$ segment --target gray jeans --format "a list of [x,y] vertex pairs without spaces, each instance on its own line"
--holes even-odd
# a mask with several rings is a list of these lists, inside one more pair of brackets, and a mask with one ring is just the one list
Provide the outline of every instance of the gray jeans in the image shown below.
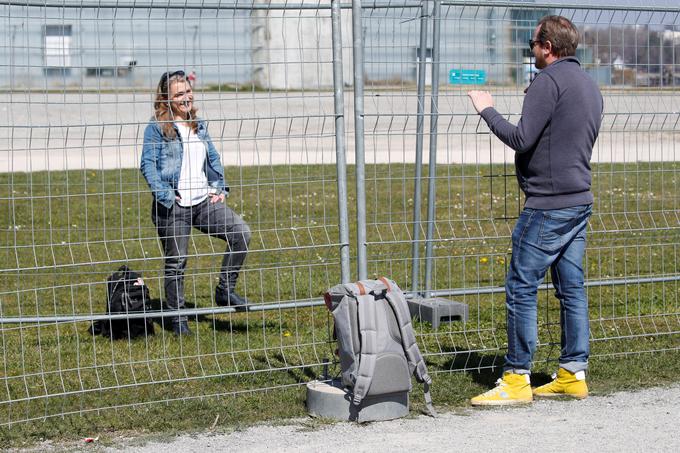
[[[223,240],[227,243],[220,270],[219,285],[226,290],[235,288],[240,269],[245,260],[251,235],[249,227],[241,217],[223,203],[211,203],[207,199],[196,206],[183,207],[175,203],[170,209],[154,201],[152,205],[152,219],[157,228],[164,251],[165,259],[164,284],[166,303],[169,309],[181,309],[185,307],[184,288],[184,274],[186,266],[189,241],[193,226],[202,232]],[[179,321],[187,318],[180,316]]]

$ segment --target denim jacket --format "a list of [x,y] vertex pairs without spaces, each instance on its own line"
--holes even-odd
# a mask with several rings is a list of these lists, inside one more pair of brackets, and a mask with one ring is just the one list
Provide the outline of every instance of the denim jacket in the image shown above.
[[[180,134],[173,140],[163,136],[161,126],[156,120],[152,119],[147,126],[144,133],[144,140],[141,158],[141,171],[149,186],[157,202],[170,209],[174,205],[176,193],[182,165],[183,151],[183,146]],[[207,152],[204,171],[212,192],[228,195],[229,189],[225,182],[223,168],[218,154],[207,131],[207,126],[204,120],[199,120],[197,133],[198,137],[205,145]]]

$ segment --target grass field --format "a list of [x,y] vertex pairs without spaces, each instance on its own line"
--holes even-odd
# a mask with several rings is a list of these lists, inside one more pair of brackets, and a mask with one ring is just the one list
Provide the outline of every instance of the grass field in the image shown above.
[[[193,335],[179,340],[157,323],[155,335],[130,341],[113,341],[88,334],[89,322],[3,324],[0,330],[0,438],[5,446],[43,438],[69,438],[99,433],[193,430],[210,427],[219,414],[216,430],[304,414],[302,384],[320,374],[323,360],[332,356],[329,316],[324,306],[205,315],[190,320]],[[137,170],[80,171],[0,174],[0,317],[82,315],[104,312],[105,278],[124,262],[143,273],[157,305],[161,298],[162,255],[150,216],[151,197]],[[680,272],[680,162],[597,165],[594,169],[593,189],[596,197],[585,265],[589,287],[593,363],[590,377],[595,393],[677,381],[680,369],[680,303],[677,278]],[[475,294],[475,288],[502,287],[508,257],[509,235],[521,202],[514,177],[503,165],[469,166],[438,166],[433,276],[433,290],[468,289],[470,294],[456,298],[470,305],[469,322],[448,323],[435,330],[427,323],[417,322],[418,340],[436,380],[434,395],[437,404],[454,408],[493,383],[503,359],[505,314],[502,294]],[[254,234],[240,289],[256,305],[318,298],[340,279],[337,208],[336,168],[322,165],[257,167],[227,170],[233,193],[227,202],[248,221]],[[369,277],[388,275],[405,288],[410,287],[413,208],[413,165],[400,164],[367,166],[367,244]],[[213,307],[212,290],[225,244],[196,232],[193,236],[186,279],[187,299],[196,307]],[[539,294],[539,351],[536,358],[537,381],[553,370],[559,350],[559,306],[548,289]],[[349,167],[348,199],[352,256],[356,255],[354,169]],[[422,401],[417,390],[413,398],[416,410]]]

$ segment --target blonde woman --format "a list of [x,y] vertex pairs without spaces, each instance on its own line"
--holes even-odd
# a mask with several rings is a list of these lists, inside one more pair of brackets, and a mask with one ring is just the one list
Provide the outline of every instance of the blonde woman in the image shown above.
[[[215,302],[219,305],[244,309],[248,302],[234,291],[240,270],[246,257],[251,232],[245,221],[223,202],[229,191],[225,181],[221,161],[208,133],[206,123],[196,116],[197,111],[193,101],[192,85],[183,71],[165,72],[158,83],[154,105],[155,114],[145,129],[141,163],[141,171],[153,194],[152,219],[155,224],[163,246],[165,258],[164,284],[166,305],[171,309],[181,310],[185,307],[184,288],[184,273],[187,262],[188,245],[192,227],[212,236],[227,241],[227,247],[223,257],[218,285],[215,289]],[[172,322],[174,333],[178,335],[190,334],[186,317],[179,314]]]

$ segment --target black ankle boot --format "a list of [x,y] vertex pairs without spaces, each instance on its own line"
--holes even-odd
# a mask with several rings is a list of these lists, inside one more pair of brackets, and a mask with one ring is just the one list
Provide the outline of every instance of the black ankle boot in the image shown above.
[[174,321],[172,325],[173,329],[173,333],[178,336],[190,335],[191,331],[188,326],[188,322],[186,320],[182,321]]
[[215,301],[217,305],[222,306],[228,306],[245,309],[245,307],[248,303],[246,299],[237,294],[234,290],[225,289],[221,286],[217,286],[215,290]]
[[246,299],[243,297],[232,291],[229,295],[229,305],[235,307],[241,307],[245,308],[245,307],[248,303]]

